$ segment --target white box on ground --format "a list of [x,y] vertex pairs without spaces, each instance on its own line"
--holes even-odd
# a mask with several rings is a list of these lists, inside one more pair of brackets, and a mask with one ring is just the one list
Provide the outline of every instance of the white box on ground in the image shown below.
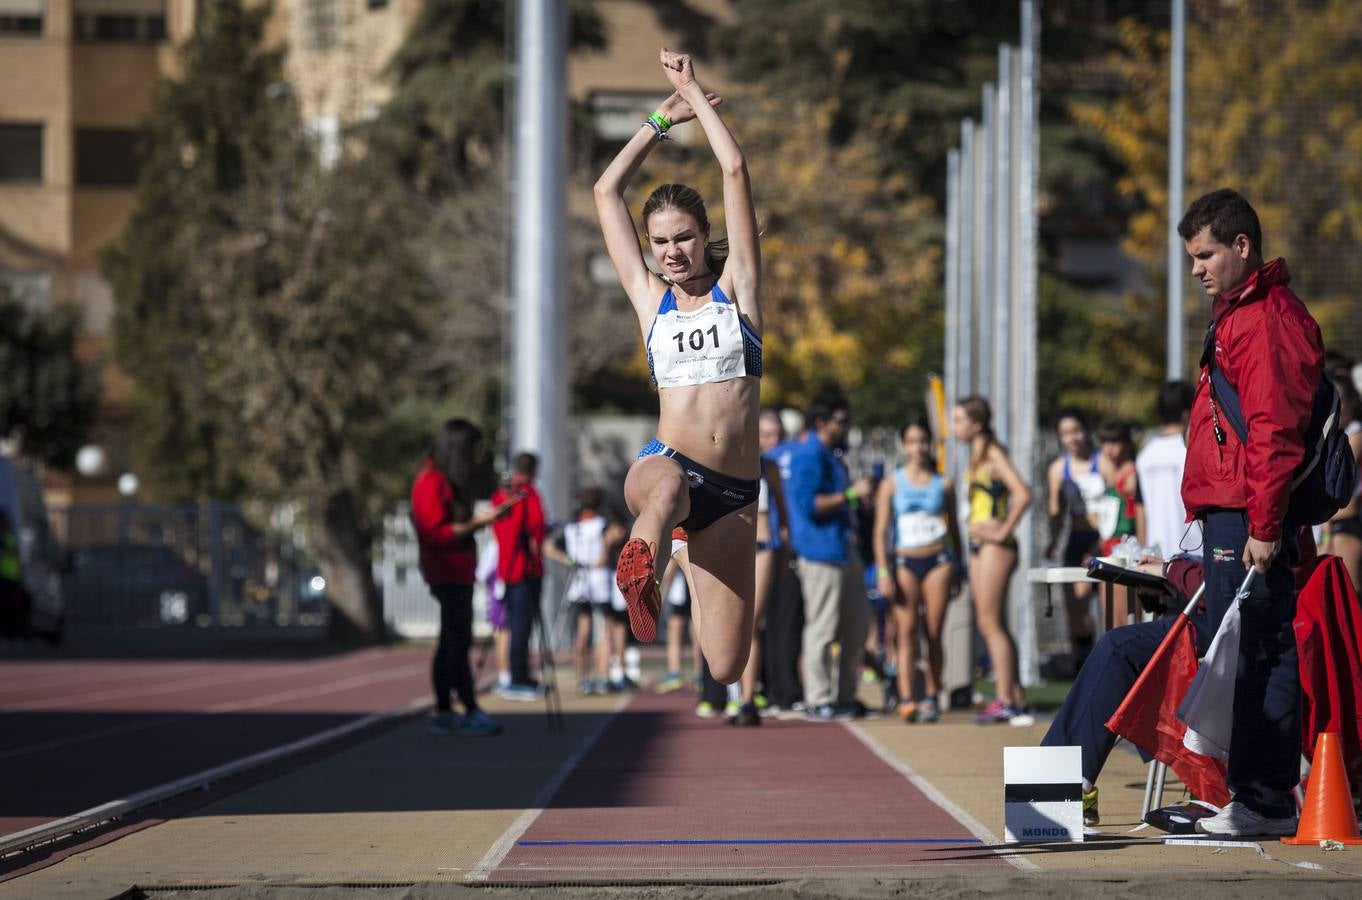
[[1057,747],[1004,747],[1004,802],[1006,842],[1083,841],[1082,802],[1081,748],[1077,746]]

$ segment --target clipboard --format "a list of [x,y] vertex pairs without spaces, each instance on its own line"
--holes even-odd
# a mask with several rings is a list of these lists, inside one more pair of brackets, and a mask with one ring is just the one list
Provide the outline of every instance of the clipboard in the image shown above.
[[1099,580],[1129,587],[1141,594],[1153,594],[1161,598],[1180,598],[1179,591],[1165,578],[1116,564],[1096,557],[1088,565],[1087,569],[1089,577]]

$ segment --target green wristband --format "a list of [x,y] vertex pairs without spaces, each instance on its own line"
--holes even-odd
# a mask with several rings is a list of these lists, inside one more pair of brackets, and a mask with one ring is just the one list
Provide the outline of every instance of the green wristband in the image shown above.
[[671,126],[671,122],[659,112],[655,111],[649,114],[648,118],[652,121],[657,124],[660,129],[665,133]]

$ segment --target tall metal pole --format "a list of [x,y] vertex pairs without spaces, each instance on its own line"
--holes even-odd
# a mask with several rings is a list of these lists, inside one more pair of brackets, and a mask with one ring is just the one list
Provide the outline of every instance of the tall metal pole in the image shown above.
[[1183,293],[1185,249],[1176,228],[1183,211],[1185,172],[1185,114],[1184,109],[1185,87],[1185,36],[1186,14],[1185,0],[1172,0],[1172,18],[1170,88],[1168,200],[1167,318],[1167,379],[1183,379],[1185,370],[1185,310]]
[[[1016,331],[1019,378],[1015,448],[1017,465],[1033,484],[1043,483],[1038,437],[1037,363],[1038,231],[1036,202],[1038,187],[1039,139],[1038,114],[1040,47],[1040,27],[1039,0],[1022,0],[1020,40],[1019,101],[1015,113],[1020,121],[1016,177],[1018,290]],[[1040,676],[1033,603],[1022,603],[1020,607],[1018,667],[1023,685],[1036,684]],[[1042,517],[1032,511],[1020,531],[1021,573],[1038,564],[1038,523]]]
[[998,237],[995,233],[994,135],[997,127],[995,109],[996,91],[993,83],[989,81],[982,89],[982,126],[976,130],[975,151],[976,161],[977,221],[976,265],[978,280],[976,335],[977,339],[977,392],[988,398],[996,412],[997,398],[993,388],[994,284],[995,280],[993,248]]
[[[959,266],[960,240],[960,150],[948,150],[946,186],[945,306],[945,327],[943,376],[947,415],[957,396],[959,381],[960,305]],[[947,473],[954,474],[952,460],[958,456],[953,441],[946,440]],[[947,422],[941,422],[940,426],[943,437],[948,431]]]
[[994,320],[992,396],[994,401],[996,431],[1003,443],[1012,444],[1011,342],[1012,338],[1011,309],[1012,277],[1010,255],[1013,238],[1012,217],[1012,71],[1011,48],[1005,44],[998,47],[998,73],[994,125],[994,229],[993,298]]
[[975,392],[973,348],[975,281],[974,267],[976,234],[975,213],[976,166],[974,156],[975,122],[967,117],[962,121],[960,146],[958,240],[959,258],[957,275],[959,316],[958,371],[954,396],[948,398],[948,406]]
[[565,232],[566,60],[567,4],[561,0],[520,0],[515,19],[516,76],[514,146],[514,217],[511,254],[511,290],[514,307],[513,388],[514,416],[511,447],[513,453],[526,450],[539,454],[539,483],[549,511],[561,514],[567,506],[567,485],[565,433],[565,344],[562,311],[565,262],[561,236]]

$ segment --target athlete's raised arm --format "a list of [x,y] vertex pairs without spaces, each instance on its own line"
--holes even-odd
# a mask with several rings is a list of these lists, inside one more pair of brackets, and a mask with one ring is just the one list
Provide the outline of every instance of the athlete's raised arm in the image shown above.
[[707,96],[696,80],[690,56],[662,48],[661,59],[665,74],[680,98],[696,107],[696,115],[719,165],[723,176],[724,204],[729,254],[724,266],[724,280],[732,286],[733,299],[760,334],[761,328],[760,291],[760,254],[756,219],[746,162],[741,149],[718,113],[711,106],[699,102],[701,98]]
[[[643,161],[660,138],[658,130],[645,121],[607,167],[594,186],[594,198],[608,254],[624,288],[645,328],[656,312],[655,286],[639,246],[637,232],[624,198],[624,192]],[[674,93],[657,109],[657,114],[672,126],[696,118],[690,101]],[[699,92],[696,102],[703,98],[705,108],[723,102],[716,95]]]

